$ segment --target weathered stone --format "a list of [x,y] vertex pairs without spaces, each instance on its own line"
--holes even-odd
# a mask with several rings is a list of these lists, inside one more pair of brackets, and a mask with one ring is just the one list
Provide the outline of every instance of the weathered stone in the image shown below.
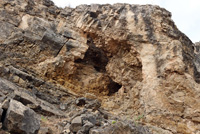
[[29,104],[33,104],[37,106],[38,104],[39,106],[38,102],[39,103],[36,99],[37,99],[36,96],[28,94],[26,91],[20,90],[15,90],[14,93],[14,97],[12,98],[20,102],[25,105]]
[[43,0],[43,4],[48,7],[51,6],[55,5],[54,4],[51,0]]
[[75,105],[75,100],[71,99],[67,100],[69,101],[65,101],[65,102],[60,104],[60,109],[63,110],[71,110],[75,107],[74,103]]
[[94,124],[88,121],[86,122],[85,122],[81,130],[78,130],[84,134],[89,133],[89,131],[93,126],[94,128]]
[[37,117],[36,113],[32,110],[25,106],[21,103],[14,100],[11,100],[9,106],[8,110],[7,111],[5,120],[3,125],[9,132],[14,133],[23,133],[34,134],[38,133],[38,131],[40,127],[40,122],[37,118]]
[[98,129],[94,128],[90,130],[89,133],[90,134],[103,134],[104,133],[103,129]]
[[38,134],[53,134],[52,130],[50,128],[46,127],[41,127]]
[[[63,38],[58,36],[52,31],[46,31],[43,36],[42,41],[43,42],[46,44],[50,44],[52,48],[56,50],[60,50],[62,47],[64,43],[65,42]],[[54,54],[56,54],[59,52],[57,51],[58,52]]]
[[61,111],[55,106],[43,100],[39,99],[38,98],[39,103],[38,108],[37,106],[34,110],[41,113],[48,115],[51,115],[64,116],[64,113]]
[[73,132],[77,132],[81,129],[83,124],[82,121],[82,117],[80,116],[78,116],[72,120],[70,127],[70,131]]
[[17,18],[15,13],[12,13],[5,10],[0,10],[0,14],[1,16],[0,20],[2,21],[9,22],[9,23],[14,25],[17,26],[20,22],[20,18],[18,15]]
[[138,127],[130,126],[132,125],[120,122],[116,122],[118,123],[110,125],[104,127],[98,128],[94,128],[90,129],[89,134],[111,134],[109,133],[116,134],[149,134],[150,132],[146,129]]
[[9,106],[10,100],[11,99],[5,99],[1,104],[1,108],[4,109],[6,109],[7,110]]
[[37,87],[43,84],[45,82],[40,79],[36,78],[35,77],[31,75],[16,68],[12,66],[10,66],[6,68],[9,70],[10,74],[11,73],[15,76],[19,78],[18,82],[19,82],[20,84],[20,79],[23,79],[21,81],[24,80],[24,81],[28,81]]
[[15,28],[14,25],[11,24],[7,22],[1,21],[0,22],[0,27],[1,25],[0,30],[1,28],[0,33],[0,42],[4,42],[7,38],[11,36],[12,32],[14,32]]
[[84,124],[88,122],[88,121],[92,123],[94,125],[95,125],[97,121],[96,122],[96,118],[95,115],[91,114],[82,114],[81,116]]
[[85,133],[81,130],[80,130],[76,133],[79,134],[83,134]]
[[84,106],[89,109],[93,109],[94,111],[100,108],[101,107],[101,103],[96,99],[96,100],[89,101],[87,102],[89,103]]
[[98,109],[98,112],[102,115],[104,119],[108,119],[109,115],[109,113],[102,109]]
[[66,134],[70,134],[70,124],[68,122],[67,124],[64,128],[63,133]]
[[0,96],[0,103],[2,103],[6,98],[7,97],[3,94],[1,95]]
[[95,95],[90,93],[86,93],[85,96],[87,99],[94,99],[92,100],[96,99],[96,96]]
[[60,109],[62,110],[66,110],[67,108],[65,104],[61,103],[59,106]]
[[0,79],[0,91],[4,94],[12,93],[13,91],[17,89],[17,86],[9,81],[5,79],[1,78]]

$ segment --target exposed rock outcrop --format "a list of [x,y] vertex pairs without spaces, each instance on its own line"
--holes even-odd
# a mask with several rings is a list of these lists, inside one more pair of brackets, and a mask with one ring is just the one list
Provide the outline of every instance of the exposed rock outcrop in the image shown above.
[[[71,8],[67,7],[63,9],[56,7],[50,0],[31,0],[27,1],[23,0],[2,0],[0,4],[0,84],[1,93],[0,101],[12,99],[19,101],[39,114],[48,118],[42,119],[42,127],[46,125],[53,126],[51,122],[57,123],[62,121],[56,120],[55,116],[70,120],[64,125],[58,125],[63,127],[67,127],[69,132],[86,131],[92,133],[111,133],[111,129],[116,130],[112,133],[121,133],[122,130],[127,130],[127,134],[137,132],[138,128],[137,125],[127,126],[126,121],[121,121],[115,126],[103,126],[101,121],[99,125],[82,122],[82,118],[79,118],[79,128],[73,128],[74,119],[86,113],[75,114],[83,108],[88,109],[93,114],[103,108],[112,114],[105,120],[110,121],[114,116],[128,120],[143,124],[141,133],[192,134],[196,134],[200,133],[200,73],[199,44],[193,44],[188,37],[178,30],[171,18],[171,13],[164,9],[157,6],[149,5],[131,5],[127,4],[101,5],[96,4],[92,5],[82,5],[75,8]],[[52,130],[54,133],[59,132],[58,127]],[[75,99],[78,97],[86,97],[78,100]],[[146,131],[147,126],[151,132]]]
[[9,108],[7,110],[6,116],[4,121],[3,124],[5,128],[6,129],[10,132],[13,133],[17,133],[36,134],[38,133],[40,126],[40,122],[38,118],[36,117],[36,113],[32,110],[31,109],[26,107],[21,103],[14,100],[11,100],[9,104]]
[[195,46],[194,54],[195,52],[194,64],[196,69],[195,70],[194,76],[195,76],[197,82],[200,83],[200,68],[199,70],[200,66],[200,63],[199,65],[200,61],[200,42],[197,42],[194,44]]

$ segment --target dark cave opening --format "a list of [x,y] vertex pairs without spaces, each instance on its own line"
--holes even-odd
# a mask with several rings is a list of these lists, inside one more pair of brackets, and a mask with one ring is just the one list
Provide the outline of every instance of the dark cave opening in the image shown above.
[[200,81],[200,72],[198,72],[197,68],[194,64],[194,76],[196,83],[198,83],[199,85]]
[[110,96],[117,92],[118,92],[118,90],[123,86],[117,83],[112,80],[110,80],[110,82],[108,86],[109,91],[108,96]]
[[89,12],[90,17],[95,18],[99,17],[97,16],[99,15],[95,12]]
[[85,55],[84,59],[79,59],[74,62],[78,63],[92,65],[98,73],[99,72],[105,72],[106,70],[105,68],[108,62],[108,59],[106,55],[103,50],[99,49],[101,48],[96,47],[92,40],[92,39],[89,38],[87,43],[89,46],[89,47]]
[[3,125],[4,120],[5,122],[7,111],[7,109],[3,109],[3,110],[1,117],[1,121]]
[[[96,71],[102,73],[106,73],[106,65],[107,65],[109,60],[105,52],[100,48],[96,47],[92,39],[93,38],[88,37],[88,39],[87,43],[89,47],[86,53],[85,52],[85,57],[83,59],[79,59],[74,62],[76,63],[88,65],[92,65]],[[108,92],[108,94],[106,95],[110,96],[117,92],[118,92],[118,90],[123,86],[115,82],[110,78],[109,77],[109,81],[107,86]]]
[[99,72],[101,71],[101,68],[97,66],[94,66],[95,70]]

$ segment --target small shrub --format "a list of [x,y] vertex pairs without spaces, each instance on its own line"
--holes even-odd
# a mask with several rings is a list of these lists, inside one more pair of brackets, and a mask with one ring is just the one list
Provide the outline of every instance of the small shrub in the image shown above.
[[45,116],[44,118],[43,114],[41,117],[41,121],[44,122],[47,120]]
[[144,114],[137,116],[134,120],[136,126],[137,126],[139,122],[143,117],[144,119]]
[[113,120],[112,123],[113,124],[114,124],[118,121]]

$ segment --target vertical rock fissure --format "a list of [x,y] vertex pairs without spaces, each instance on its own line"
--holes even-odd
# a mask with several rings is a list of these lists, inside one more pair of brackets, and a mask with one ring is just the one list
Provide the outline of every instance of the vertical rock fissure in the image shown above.
[[[3,114],[2,112],[1,121],[3,125],[4,122],[6,117],[7,109],[3,109]],[[4,130],[4,125],[3,128]]]

